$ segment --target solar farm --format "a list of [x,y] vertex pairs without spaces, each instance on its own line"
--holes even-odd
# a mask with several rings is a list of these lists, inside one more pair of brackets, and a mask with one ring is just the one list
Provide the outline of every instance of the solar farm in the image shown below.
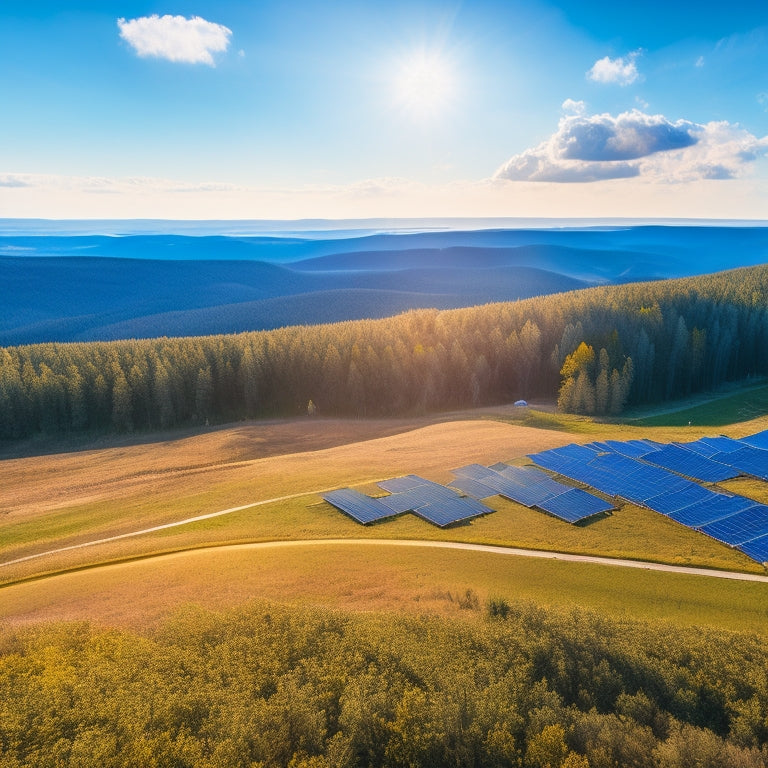
[[745,497],[727,493],[704,485],[742,476],[768,481],[768,430],[739,440],[726,437],[706,437],[687,443],[662,444],[647,440],[608,441],[568,446],[528,455],[535,464],[555,474],[598,490],[602,494],[647,508],[737,549],[758,562],[768,562],[768,506]]
[[494,512],[486,503],[492,497],[501,497],[574,525],[611,512],[626,502],[649,509],[734,548],[760,563],[768,562],[768,506],[712,486],[717,483],[743,476],[768,482],[768,430],[745,438],[705,437],[692,442],[665,444],[649,440],[603,441],[583,445],[573,444],[528,455],[534,466],[521,467],[500,463],[487,467],[475,463],[452,470],[455,479],[445,486],[411,474],[377,483],[389,495],[369,496],[349,488],[323,493],[324,500],[365,526],[409,512],[441,528],[467,523],[476,517]]

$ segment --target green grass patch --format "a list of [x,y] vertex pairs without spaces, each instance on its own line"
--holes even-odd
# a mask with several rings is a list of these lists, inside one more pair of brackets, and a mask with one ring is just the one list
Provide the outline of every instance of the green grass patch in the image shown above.
[[748,421],[768,415],[768,384],[718,397],[708,402],[633,420],[633,424],[644,427],[672,426],[719,427]]

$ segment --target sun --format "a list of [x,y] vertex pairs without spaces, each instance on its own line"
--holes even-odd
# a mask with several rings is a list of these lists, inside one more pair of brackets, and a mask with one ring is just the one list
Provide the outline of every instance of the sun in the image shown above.
[[394,68],[393,85],[394,99],[398,107],[413,118],[426,119],[438,116],[446,110],[454,96],[456,79],[452,62],[444,55],[436,52],[418,51],[400,60]]

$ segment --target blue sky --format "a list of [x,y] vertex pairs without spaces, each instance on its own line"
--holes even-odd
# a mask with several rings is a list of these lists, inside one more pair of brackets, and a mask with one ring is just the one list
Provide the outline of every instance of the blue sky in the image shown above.
[[765,1],[703,8],[699,3],[647,2],[609,6],[584,0],[553,2],[281,2],[110,2],[31,3],[9,0],[0,4],[0,216],[204,218],[277,218],[381,216],[652,216],[768,218],[768,10]]

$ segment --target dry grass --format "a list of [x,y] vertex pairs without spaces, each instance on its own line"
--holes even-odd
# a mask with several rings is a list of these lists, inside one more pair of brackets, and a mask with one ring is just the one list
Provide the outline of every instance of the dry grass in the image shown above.
[[139,627],[151,626],[182,605],[192,602],[212,608],[223,608],[257,597],[289,603],[321,604],[355,610],[379,610],[467,615],[458,602],[470,588],[477,594],[481,607],[490,596],[514,600],[529,600],[542,605],[581,606],[609,616],[667,620],[678,625],[697,625],[761,632],[768,630],[768,585],[576,563],[527,559],[484,553],[350,543],[265,546],[202,550],[92,569],[0,589],[0,615],[9,625],[58,619],[90,620],[105,624]]
[[[357,484],[365,492],[380,493],[373,480],[414,472],[443,483],[451,479],[450,468],[470,462],[490,463],[500,460],[519,460],[527,453],[571,442],[593,440],[596,436],[637,437],[638,429],[548,415],[569,425],[578,424],[583,434],[533,428],[491,420],[439,423],[395,435],[312,451],[260,458],[244,458],[252,454],[346,439],[358,429],[365,436],[373,429],[367,422],[291,422],[284,431],[273,425],[265,435],[257,424],[144,447],[116,447],[97,452],[6,461],[8,480],[0,490],[0,507],[9,510],[0,520],[0,557],[3,561],[270,498],[300,493],[308,496],[265,505],[178,528],[50,556],[2,568],[0,579],[7,581],[88,564],[222,543],[271,540],[357,537],[426,538],[528,547],[759,572],[763,569],[743,555],[646,510],[627,505],[613,515],[578,528],[498,498],[490,502],[498,511],[465,526],[442,531],[410,515],[369,528],[361,527],[321,501],[315,492],[320,489]],[[653,430],[653,436],[663,440],[678,435],[682,430]]]

